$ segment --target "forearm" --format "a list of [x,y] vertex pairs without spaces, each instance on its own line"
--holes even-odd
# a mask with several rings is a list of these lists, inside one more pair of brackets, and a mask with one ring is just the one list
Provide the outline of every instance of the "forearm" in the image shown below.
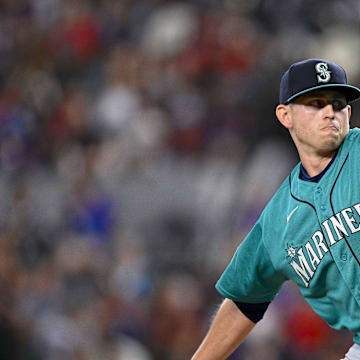
[[198,349],[192,358],[192,360],[224,360],[235,350],[246,337],[255,325],[255,323],[250,320],[244,315],[241,312],[231,300],[225,299],[220,307],[210,328],[206,336]]

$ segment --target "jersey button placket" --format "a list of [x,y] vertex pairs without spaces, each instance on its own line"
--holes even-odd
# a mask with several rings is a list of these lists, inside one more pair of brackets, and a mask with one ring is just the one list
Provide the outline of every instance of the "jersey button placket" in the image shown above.
[[314,191],[315,206],[317,210],[319,218],[319,219],[321,222],[327,218],[328,216],[327,211],[328,213],[328,208],[326,204],[326,202],[324,198],[322,188],[319,186],[318,185]]

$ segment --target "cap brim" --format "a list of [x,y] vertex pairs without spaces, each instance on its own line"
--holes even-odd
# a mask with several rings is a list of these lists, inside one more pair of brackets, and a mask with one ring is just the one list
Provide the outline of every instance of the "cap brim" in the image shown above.
[[289,103],[296,98],[303,94],[311,92],[315,90],[326,88],[331,88],[336,89],[344,94],[348,103],[349,103],[356,100],[360,98],[360,89],[354,86],[345,84],[328,84],[324,85],[321,85],[310,88],[307,89],[299,92],[288,98],[284,104],[288,104]]

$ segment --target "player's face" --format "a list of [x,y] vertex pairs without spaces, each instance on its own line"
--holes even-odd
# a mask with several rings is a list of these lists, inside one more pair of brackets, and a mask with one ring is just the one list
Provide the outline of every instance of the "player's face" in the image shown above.
[[332,90],[318,90],[303,95],[297,98],[289,105],[290,109],[290,123],[289,130],[298,149],[299,150],[314,152],[321,155],[326,155],[336,150],[341,144],[349,131],[349,121],[351,113],[351,109],[342,93]]

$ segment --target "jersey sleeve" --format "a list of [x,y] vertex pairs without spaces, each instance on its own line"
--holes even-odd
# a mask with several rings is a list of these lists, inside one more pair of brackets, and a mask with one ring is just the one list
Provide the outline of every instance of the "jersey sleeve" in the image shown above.
[[234,301],[234,302],[241,312],[252,321],[255,323],[259,322],[263,317],[270,303],[271,302],[257,303],[246,303]]
[[261,223],[259,220],[258,222],[237,249],[232,259],[216,284],[217,291],[223,296],[237,302],[252,303],[258,303],[271,302],[275,297],[286,278],[278,271],[274,267],[267,249],[265,248]]

